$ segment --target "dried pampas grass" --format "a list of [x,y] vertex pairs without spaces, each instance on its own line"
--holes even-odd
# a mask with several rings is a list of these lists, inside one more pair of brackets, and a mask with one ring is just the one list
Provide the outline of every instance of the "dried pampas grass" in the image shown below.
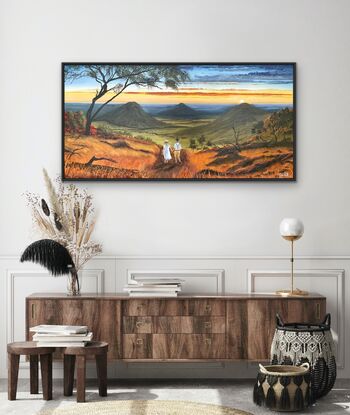
[[88,194],[86,190],[81,190],[72,184],[65,186],[59,178],[56,179],[57,189],[55,187],[46,170],[43,169],[44,177],[49,203],[38,195],[26,192],[27,203],[32,212],[33,223],[37,231],[44,237],[52,239],[67,248],[73,260],[77,270],[81,269],[84,264],[94,256],[102,252],[101,244],[91,242],[91,236],[96,224],[96,216],[92,204],[92,196]]

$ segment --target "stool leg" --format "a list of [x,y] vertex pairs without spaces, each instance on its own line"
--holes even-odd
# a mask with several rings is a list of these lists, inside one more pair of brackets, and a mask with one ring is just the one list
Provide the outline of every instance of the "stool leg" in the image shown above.
[[40,355],[41,376],[42,378],[43,400],[51,400],[52,398],[52,354],[50,353],[51,354],[46,354]]
[[20,355],[16,355],[14,354],[8,353],[8,400],[16,400],[17,386],[19,365]]
[[86,357],[83,355],[79,355],[76,357],[77,365],[77,402],[85,402],[85,388],[86,368]]
[[30,393],[33,394],[38,394],[39,389],[38,384],[38,355],[31,355],[30,358]]
[[107,353],[104,353],[100,355],[96,355],[96,362],[97,374],[99,390],[99,395],[102,396],[107,396]]
[[74,377],[75,363],[75,355],[64,355],[64,396],[72,396],[73,392]]

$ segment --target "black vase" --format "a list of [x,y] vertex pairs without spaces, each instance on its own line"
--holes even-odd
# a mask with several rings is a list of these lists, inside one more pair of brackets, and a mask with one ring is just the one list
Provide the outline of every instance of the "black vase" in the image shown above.
[[279,315],[276,316],[276,328],[271,347],[271,363],[283,365],[300,365],[306,362],[310,364],[311,384],[311,394],[313,401],[326,395],[332,388],[335,382],[337,373],[334,343],[330,329],[331,321],[331,315],[327,314],[322,324],[292,323],[285,324]]

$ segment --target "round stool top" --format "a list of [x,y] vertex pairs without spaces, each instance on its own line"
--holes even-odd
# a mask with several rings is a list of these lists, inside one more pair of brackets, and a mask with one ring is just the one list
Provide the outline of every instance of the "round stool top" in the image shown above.
[[85,355],[87,356],[92,355],[96,355],[100,354],[107,353],[108,349],[108,343],[104,342],[94,341],[90,342],[88,342],[85,347],[66,347],[63,349],[63,353],[67,355]]
[[7,352],[12,354],[21,355],[32,355],[49,354],[54,352],[55,351],[55,347],[38,347],[36,346],[36,342],[31,341],[28,341],[24,342],[17,342],[9,343],[7,346]]

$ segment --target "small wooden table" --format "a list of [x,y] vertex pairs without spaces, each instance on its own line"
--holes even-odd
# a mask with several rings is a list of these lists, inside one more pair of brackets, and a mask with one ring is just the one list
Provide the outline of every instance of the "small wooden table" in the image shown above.
[[63,349],[64,359],[64,396],[72,396],[73,392],[75,362],[77,362],[77,402],[85,402],[85,391],[86,369],[86,358],[90,356],[95,356],[99,391],[99,396],[107,396],[107,361],[108,343],[95,341],[97,342],[89,342],[85,347],[67,347]]
[[40,356],[40,362],[42,382],[43,396],[44,400],[52,400],[52,355],[55,350],[53,347],[37,347],[35,342],[15,342],[7,345],[8,359],[8,400],[16,400],[20,355],[25,355],[29,356],[30,362],[30,394],[38,394],[38,362]]

